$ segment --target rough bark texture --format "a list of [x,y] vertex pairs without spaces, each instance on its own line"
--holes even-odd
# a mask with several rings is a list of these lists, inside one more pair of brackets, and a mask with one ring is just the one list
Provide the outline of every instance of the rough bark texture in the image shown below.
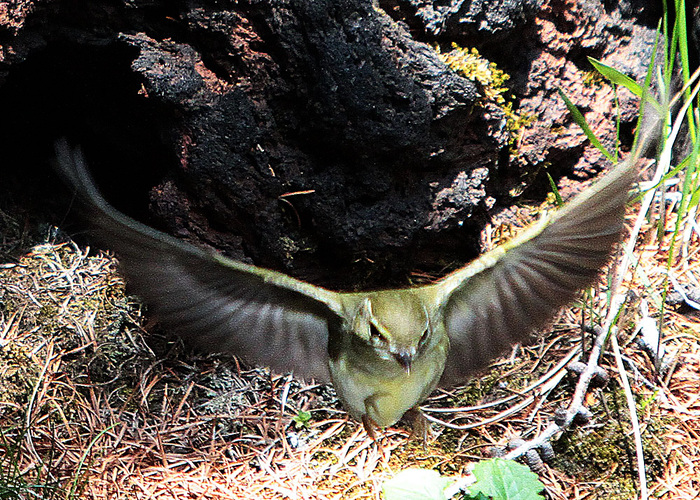
[[[46,196],[57,188],[47,165],[54,138],[64,135],[83,145],[92,168],[107,197],[122,209],[181,237],[214,246],[231,255],[337,288],[379,287],[406,282],[410,270],[438,271],[465,262],[478,251],[479,229],[497,199],[500,207],[513,201],[505,194],[538,184],[534,174],[544,164],[556,164],[553,174],[585,179],[605,167],[601,156],[588,147],[555,91],[560,86],[584,112],[593,130],[610,146],[614,133],[613,89],[593,77],[585,56],[597,57],[641,80],[655,40],[650,14],[627,3],[605,3],[595,0],[515,0],[449,3],[412,0],[380,1],[380,8],[361,0],[327,2],[289,1],[34,1],[0,4],[0,107],[3,111],[0,139],[3,157],[4,196],[33,194],[36,204],[63,211]],[[482,102],[480,86],[448,69],[430,43],[449,49],[452,41],[478,50],[511,75],[510,85],[521,111],[536,118],[517,144],[518,153],[509,163],[505,110]],[[620,92],[623,122],[634,119],[635,100]]]

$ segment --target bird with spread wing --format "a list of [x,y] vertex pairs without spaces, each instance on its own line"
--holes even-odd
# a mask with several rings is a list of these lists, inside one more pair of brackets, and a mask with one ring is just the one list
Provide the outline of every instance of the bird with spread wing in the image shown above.
[[334,292],[274,271],[249,265],[187,243],[142,224],[116,210],[100,194],[88,172],[82,153],[63,140],[57,143],[57,168],[86,206],[86,216],[95,227],[96,237],[118,255],[121,271],[134,292],[153,308],[160,322],[203,350],[234,353],[250,363],[333,384],[344,407],[369,430],[393,425],[408,411],[418,406],[437,387],[461,383],[515,343],[520,342],[576,297],[580,290],[592,284],[620,238],[629,191],[637,177],[637,152],[613,168],[605,177],[562,208],[544,217],[516,237],[436,282],[422,286],[364,292]]

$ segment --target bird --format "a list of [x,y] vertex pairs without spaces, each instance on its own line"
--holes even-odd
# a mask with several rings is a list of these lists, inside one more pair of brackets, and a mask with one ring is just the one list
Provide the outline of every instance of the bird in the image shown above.
[[210,249],[190,244],[139,222],[112,207],[100,193],[89,172],[82,151],[63,138],[55,143],[57,170],[84,205],[83,215],[89,220],[99,241],[117,255],[120,271],[133,291],[154,311],[159,322],[196,347],[206,351],[233,353],[249,363],[332,384],[342,405],[352,417],[362,422],[369,433],[394,425],[409,411],[413,411],[438,387],[448,387],[463,383],[514,344],[524,341],[594,281],[608,261],[623,232],[626,202],[637,177],[636,165],[641,147],[559,210],[551,211],[510,240],[433,283],[412,287],[340,293],[294,278],[284,273],[236,261]]

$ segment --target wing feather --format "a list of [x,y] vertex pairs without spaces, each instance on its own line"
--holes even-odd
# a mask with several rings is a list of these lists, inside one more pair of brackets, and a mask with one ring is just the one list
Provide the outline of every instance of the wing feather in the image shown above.
[[573,300],[578,292],[592,283],[600,270],[607,262],[623,228],[624,211],[630,189],[636,178],[636,156],[620,164],[589,190],[581,194],[560,211],[530,228],[510,242],[486,254],[464,268],[448,276],[435,285],[440,290],[436,295],[444,306],[445,325],[451,344],[441,385],[450,385],[462,382],[514,343],[525,340],[530,332],[551,318],[559,308]]
[[183,242],[135,221],[110,206],[99,193],[86,169],[80,150],[70,148],[64,140],[57,143],[57,168],[87,205],[89,218],[96,228],[96,236],[119,256],[121,270],[135,293],[154,309],[160,321],[199,347],[211,351],[232,352],[255,364],[268,366],[279,371],[293,370],[297,375],[312,377],[325,382],[330,381],[327,349],[330,323],[337,321],[342,308],[335,293],[270,270],[266,270],[228,259],[215,253]]

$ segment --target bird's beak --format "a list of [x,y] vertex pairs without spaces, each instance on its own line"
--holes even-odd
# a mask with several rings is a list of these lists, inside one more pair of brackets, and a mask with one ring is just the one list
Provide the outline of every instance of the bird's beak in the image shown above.
[[407,374],[410,373],[411,364],[412,364],[413,357],[410,353],[406,352],[398,352],[392,354],[396,360],[401,366]]

